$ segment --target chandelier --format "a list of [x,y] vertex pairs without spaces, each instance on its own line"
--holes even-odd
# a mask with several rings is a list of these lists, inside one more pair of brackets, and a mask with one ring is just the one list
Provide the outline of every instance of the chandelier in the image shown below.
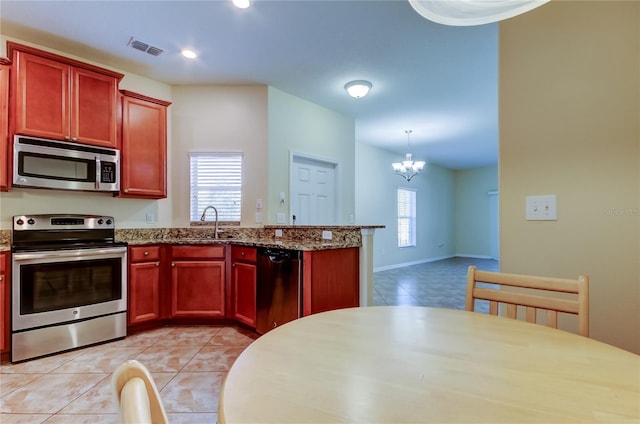
[[393,171],[394,169],[395,174],[399,175],[405,178],[408,182],[423,169],[426,163],[425,161],[418,161],[414,162],[412,159],[412,155],[410,152],[410,135],[412,132],[412,130],[404,130],[407,135],[407,147],[408,153],[406,153],[404,161],[392,163]]

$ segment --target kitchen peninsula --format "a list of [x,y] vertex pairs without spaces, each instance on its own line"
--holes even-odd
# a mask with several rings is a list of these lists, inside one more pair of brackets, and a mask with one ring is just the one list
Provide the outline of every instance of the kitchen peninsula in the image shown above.
[[260,293],[259,275],[260,252],[266,249],[297,251],[302,262],[301,287],[302,293],[300,314],[305,315],[339,308],[370,305],[372,301],[372,240],[374,230],[382,226],[268,226],[253,228],[224,226],[216,239],[214,227],[193,223],[190,228],[124,229],[116,231],[116,239],[129,243],[129,329],[143,328],[169,320],[183,323],[218,321],[225,318],[238,321],[256,329],[256,292]]

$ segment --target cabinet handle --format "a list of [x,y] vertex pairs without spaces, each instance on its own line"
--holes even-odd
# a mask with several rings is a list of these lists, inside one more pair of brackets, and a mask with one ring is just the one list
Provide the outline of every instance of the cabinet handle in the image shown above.
[[245,252],[241,252],[241,256],[245,256]]
[[176,266],[175,263],[172,263],[171,266],[174,267]]
[[155,265],[157,267],[159,267],[160,263],[159,265],[159,262],[156,262]]
[[125,189],[124,192],[127,193],[130,191],[127,189]]
[[0,281],[3,281],[4,280],[4,276],[2,275],[0,275]]
[[149,252],[148,251],[144,251],[144,256],[148,256],[149,254]]
[[77,137],[73,137],[72,139],[73,141],[77,141],[79,139]]
[[65,138],[64,136],[65,140],[70,140],[70,136],[65,136]]

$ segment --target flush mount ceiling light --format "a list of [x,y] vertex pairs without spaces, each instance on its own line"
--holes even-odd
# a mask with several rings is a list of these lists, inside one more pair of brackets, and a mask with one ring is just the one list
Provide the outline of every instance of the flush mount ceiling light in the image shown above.
[[423,169],[426,163],[425,161],[418,161],[414,162],[412,159],[412,155],[410,152],[410,135],[412,132],[412,130],[406,130],[407,137],[408,153],[406,153],[405,160],[401,162],[392,163],[393,170],[396,174],[401,176],[407,180],[408,182]]
[[250,5],[250,0],[232,0],[232,2],[237,8],[244,9],[248,8]]
[[355,80],[348,83],[344,86],[349,95],[355,98],[361,98],[367,95],[372,86],[371,82],[364,80]]
[[550,0],[457,0],[453,1],[431,0],[409,0],[409,2],[416,11],[425,18],[441,24],[455,26],[467,26],[487,24],[510,18],[529,11],[548,2]]
[[183,49],[181,52],[181,54],[185,57],[189,59],[193,59],[197,58],[197,53],[192,50],[188,49]]

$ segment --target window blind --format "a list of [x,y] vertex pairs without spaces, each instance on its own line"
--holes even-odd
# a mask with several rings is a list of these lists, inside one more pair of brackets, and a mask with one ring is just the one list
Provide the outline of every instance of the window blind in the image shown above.
[[398,247],[410,247],[416,245],[416,194],[415,190],[403,188],[398,188],[397,193],[398,234]]
[[[241,219],[242,173],[242,153],[192,153],[188,154],[190,159],[190,221],[199,221],[204,209],[208,206],[214,206],[218,211],[218,222],[228,222],[239,223]],[[207,211],[207,220],[213,220],[215,215],[214,211]]]

